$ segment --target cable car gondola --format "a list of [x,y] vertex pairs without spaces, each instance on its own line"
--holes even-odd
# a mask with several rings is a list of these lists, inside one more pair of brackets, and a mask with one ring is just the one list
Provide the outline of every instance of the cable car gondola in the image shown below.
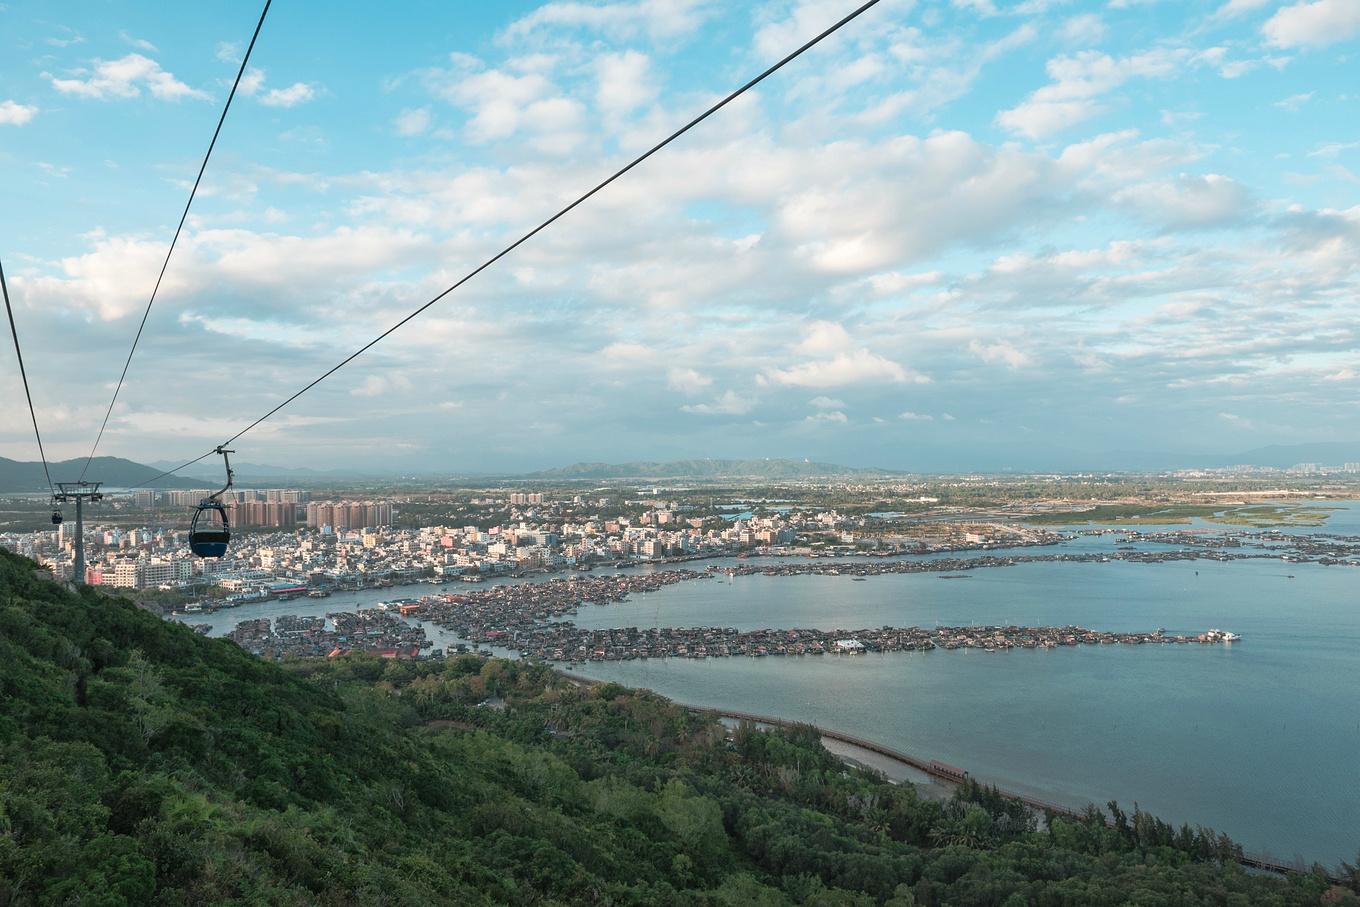
[[54,525],[60,525],[63,523],[64,519],[63,515],[60,509],[54,509],[54,510],[51,516],[51,523]]
[[223,455],[227,476],[226,485],[219,491],[200,502],[193,516],[190,528],[189,546],[194,555],[204,558],[221,558],[226,554],[230,539],[229,521],[226,508],[219,500],[220,496],[232,488],[234,476],[227,455],[232,452],[219,447],[215,451]]

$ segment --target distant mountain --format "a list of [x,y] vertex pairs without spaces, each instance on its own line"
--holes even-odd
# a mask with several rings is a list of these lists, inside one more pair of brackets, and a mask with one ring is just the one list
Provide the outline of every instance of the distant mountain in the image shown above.
[[[163,470],[117,457],[95,457],[90,464],[85,478],[102,482],[107,488],[126,487],[147,481]],[[41,461],[19,461],[0,457],[0,492],[30,492],[48,490]],[[53,481],[78,481],[85,465],[83,457],[49,464]],[[201,481],[172,477],[163,478],[148,486],[156,488],[188,488],[201,486]]]
[[[284,467],[233,461],[233,468],[237,482],[254,483],[275,480],[298,482],[327,482],[348,479],[375,477],[373,473],[356,470],[319,470],[308,467]],[[215,480],[222,479],[221,462],[215,459],[190,466],[179,474]],[[151,465],[159,469],[168,469],[178,466],[179,462],[165,461],[155,461]]]
[[1344,442],[1327,442],[1290,445],[1274,445],[1257,448],[1242,453],[1233,458],[1227,458],[1223,466],[1244,465],[1285,468],[1302,463],[1317,463],[1323,465],[1339,465],[1349,462],[1360,462],[1360,444]]
[[785,479],[839,476],[881,476],[894,474],[887,470],[851,467],[801,460],[771,458],[767,459],[695,459],[666,462],[582,463],[528,474],[522,478],[550,480],[586,480],[636,478],[657,479],[707,479],[726,478]]
[[1217,468],[1240,466],[1286,468],[1302,463],[1315,463],[1327,466],[1338,466],[1348,462],[1360,462],[1360,444],[1344,442],[1321,442],[1290,445],[1271,445],[1234,453],[1216,454],[1156,451],[1121,451],[1099,456],[1089,454],[1071,464],[1055,463],[1051,469],[1083,468],[1140,471]]

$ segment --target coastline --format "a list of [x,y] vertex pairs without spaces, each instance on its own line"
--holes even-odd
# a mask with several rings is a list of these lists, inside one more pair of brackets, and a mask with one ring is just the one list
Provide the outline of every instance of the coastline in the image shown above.
[[[1018,800],[1037,812],[1080,818],[1083,811],[1003,788],[974,777],[964,769],[925,759],[885,745],[809,722],[794,721],[774,716],[737,711],[670,700],[675,705],[692,712],[710,715],[722,720],[746,722],[773,727],[807,726],[817,731],[828,751],[849,764],[878,772],[892,783],[913,783],[926,799],[947,799],[963,779],[970,778],[993,788],[1006,797]],[[1264,856],[1245,853],[1238,861],[1243,867],[1284,875],[1300,875],[1313,871],[1308,866],[1284,863]],[[606,682],[553,667],[557,674],[578,685],[594,685]],[[1341,881],[1329,869],[1327,877],[1333,884]]]

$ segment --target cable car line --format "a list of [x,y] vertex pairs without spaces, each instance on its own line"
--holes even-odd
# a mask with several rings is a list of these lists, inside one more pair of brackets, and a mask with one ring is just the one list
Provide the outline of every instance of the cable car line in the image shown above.
[[242,78],[272,1],[266,0],[260,16],[245,53],[194,182],[144,311],[137,331],[97,436],[80,474],[80,479],[83,480],[100,443],[117,400],[158,292],[207,166]]
[[175,467],[173,469],[162,472],[142,482],[129,486],[129,490],[143,487],[151,484],[162,478],[172,475],[217,453],[216,447],[197,457]]
[[[326,379],[469,281],[521,246],[598,193],[800,56],[878,4],[881,0],[869,0],[745,83],[598,184],[468,273],[452,285],[419,307],[350,355],[223,442],[220,448],[229,445],[267,420]],[[149,484],[174,473],[215,453],[215,449],[180,466],[147,480],[143,485]]]
[[43,443],[39,429],[28,383],[14,316],[1,261],[0,263],[0,293],[3,297],[19,368],[36,439],[49,491],[55,496],[55,488],[52,481]]

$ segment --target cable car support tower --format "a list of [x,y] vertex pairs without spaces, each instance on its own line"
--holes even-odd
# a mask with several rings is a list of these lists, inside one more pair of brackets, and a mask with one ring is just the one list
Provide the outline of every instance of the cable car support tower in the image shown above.
[[76,535],[74,545],[74,555],[73,582],[78,585],[85,585],[85,556],[83,544],[83,506],[86,500],[93,502],[101,500],[104,496],[99,490],[101,482],[81,481],[75,482],[55,482],[56,486],[60,489],[54,496],[54,500],[58,502],[74,501],[76,510]]

